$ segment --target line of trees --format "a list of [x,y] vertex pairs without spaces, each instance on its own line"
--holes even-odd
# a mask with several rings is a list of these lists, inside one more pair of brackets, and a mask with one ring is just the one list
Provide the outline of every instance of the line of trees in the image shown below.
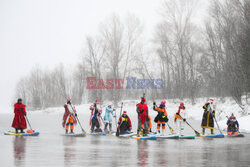
[[[91,102],[96,99],[112,101],[116,104],[122,99],[135,99],[139,98],[142,92],[146,92],[148,99],[176,98],[181,99],[189,97],[194,104],[197,97],[208,97],[212,96],[221,97],[229,96],[233,97],[238,104],[242,105],[242,95],[247,95],[250,89],[250,0],[215,0],[211,1],[209,9],[209,16],[205,19],[204,24],[197,26],[194,21],[197,0],[165,0],[162,5],[161,16],[161,20],[155,28],[151,41],[146,38],[140,19],[133,15],[128,15],[126,19],[122,20],[118,15],[114,14],[100,24],[100,30],[96,36],[87,36],[82,56],[80,60],[72,73],[66,73],[63,65],[59,65],[54,69],[50,71],[45,71],[38,67],[34,68],[28,76],[22,78],[17,85],[16,96],[24,99],[26,103],[36,109],[63,105],[66,98],[71,98],[75,104],[80,104],[84,102]],[[130,77],[146,78],[152,80],[160,77],[163,81],[163,89],[132,90],[120,89],[86,89],[87,86],[86,77],[95,77],[98,79],[124,79],[129,76]]]

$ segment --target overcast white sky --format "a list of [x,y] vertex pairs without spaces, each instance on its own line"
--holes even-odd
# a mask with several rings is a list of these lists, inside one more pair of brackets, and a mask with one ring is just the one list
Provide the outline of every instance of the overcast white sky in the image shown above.
[[[14,103],[13,98],[15,85],[19,78],[28,74],[32,67],[39,65],[44,68],[52,68],[60,63],[67,65],[74,65],[78,60],[87,34],[93,34],[97,33],[101,21],[108,17],[113,13],[117,13],[123,18],[127,13],[131,13],[140,18],[144,26],[146,32],[151,33],[155,25],[159,20],[159,11],[162,0],[0,0],[0,69],[1,73],[0,78],[0,112],[9,112],[10,108]],[[201,3],[202,12],[204,8]],[[204,2],[207,0],[201,0]]]

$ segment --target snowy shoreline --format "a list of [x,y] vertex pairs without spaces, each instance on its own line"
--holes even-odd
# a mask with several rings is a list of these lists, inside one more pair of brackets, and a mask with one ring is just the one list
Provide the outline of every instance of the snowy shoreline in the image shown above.
[[[245,105],[245,107],[247,114],[242,116],[242,110],[235,101],[230,98],[226,98],[222,101],[215,98],[216,104],[216,118],[221,129],[222,130],[226,130],[226,123],[227,119],[226,116],[230,116],[232,112],[236,117],[239,123],[240,127],[240,131],[243,132],[250,133],[250,105]],[[193,106],[189,100],[184,99],[184,101],[188,116],[187,119],[193,119],[199,121],[201,121],[204,109],[202,107],[208,100],[204,98],[197,98],[196,102]],[[126,110],[135,123],[137,118],[136,107],[135,107],[139,100],[124,100],[123,103],[123,110]],[[173,115],[177,112],[180,100],[172,99],[170,100],[166,100],[166,107],[168,115],[170,119],[170,122],[173,121]],[[64,109],[62,104],[62,107],[56,107],[39,110],[30,111],[30,114],[41,113],[39,114],[45,113],[50,114],[54,113],[59,114],[64,114]],[[76,105],[76,107],[78,114],[83,115],[88,118],[90,113],[89,107],[92,103],[87,103],[89,104]],[[157,113],[152,109],[153,105],[152,106],[153,101],[147,101],[149,109],[149,113],[152,119],[153,120]],[[102,105],[103,111],[103,116],[104,114],[106,105],[109,103],[105,101]],[[117,117],[120,113],[119,106],[116,110]],[[158,106],[161,100],[155,100]],[[217,128],[216,123],[214,128],[218,129]]]

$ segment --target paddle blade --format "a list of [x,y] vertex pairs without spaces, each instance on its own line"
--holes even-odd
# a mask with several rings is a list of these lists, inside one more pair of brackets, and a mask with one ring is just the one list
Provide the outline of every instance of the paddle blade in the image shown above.
[[199,138],[200,134],[200,133],[196,131],[195,132],[196,136],[198,136]]

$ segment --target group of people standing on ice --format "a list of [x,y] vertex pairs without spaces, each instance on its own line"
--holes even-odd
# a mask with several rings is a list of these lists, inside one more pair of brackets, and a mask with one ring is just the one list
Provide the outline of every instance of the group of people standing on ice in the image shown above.
[[[102,132],[101,126],[101,122],[105,123],[104,124],[104,132],[112,132],[112,118],[113,116],[116,122],[116,109],[112,108],[112,104],[108,104],[105,109],[104,120],[101,116],[102,110],[99,99],[93,104],[89,107],[90,111],[90,119],[89,124],[91,128],[91,133]],[[149,110],[144,97],[142,97],[140,103],[136,104],[136,111],[138,115],[138,123],[137,134],[138,136],[142,135],[145,136],[152,132],[152,125],[151,118],[149,114]],[[28,128],[27,127],[26,122],[26,105],[22,104],[22,100],[23,99],[19,98],[14,106],[14,112],[15,114],[12,126],[16,131],[17,134],[20,129],[20,133],[24,133],[24,129]],[[63,117],[62,125],[65,129],[65,133],[69,133],[69,126],[70,128],[70,133],[74,133],[74,127],[77,123],[77,112],[75,106],[72,105],[70,99],[67,99],[67,103],[63,105],[65,110]],[[210,99],[203,107],[204,110],[201,124],[202,130],[202,134],[205,134],[205,129],[210,129],[212,135],[214,132],[214,126],[215,114],[214,99]],[[166,123],[168,126],[168,120],[169,120],[166,108],[166,101],[162,101],[158,107],[154,101],[153,104],[153,110],[158,113],[153,122],[157,123],[157,134],[166,135]],[[174,121],[179,132],[179,135],[183,135],[184,127],[187,118],[187,114],[186,109],[182,101],[179,106],[177,111],[174,116]],[[132,130],[132,125],[130,117],[127,115],[127,111],[122,111],[122,113],[118,120],[117,126],[117,130],[121,134],[133,131]],[[232,114],[227,121],[228,128],[227,129],[229,135],[238,133],[239,127],[238,121],[237,121],[235,116]]]

